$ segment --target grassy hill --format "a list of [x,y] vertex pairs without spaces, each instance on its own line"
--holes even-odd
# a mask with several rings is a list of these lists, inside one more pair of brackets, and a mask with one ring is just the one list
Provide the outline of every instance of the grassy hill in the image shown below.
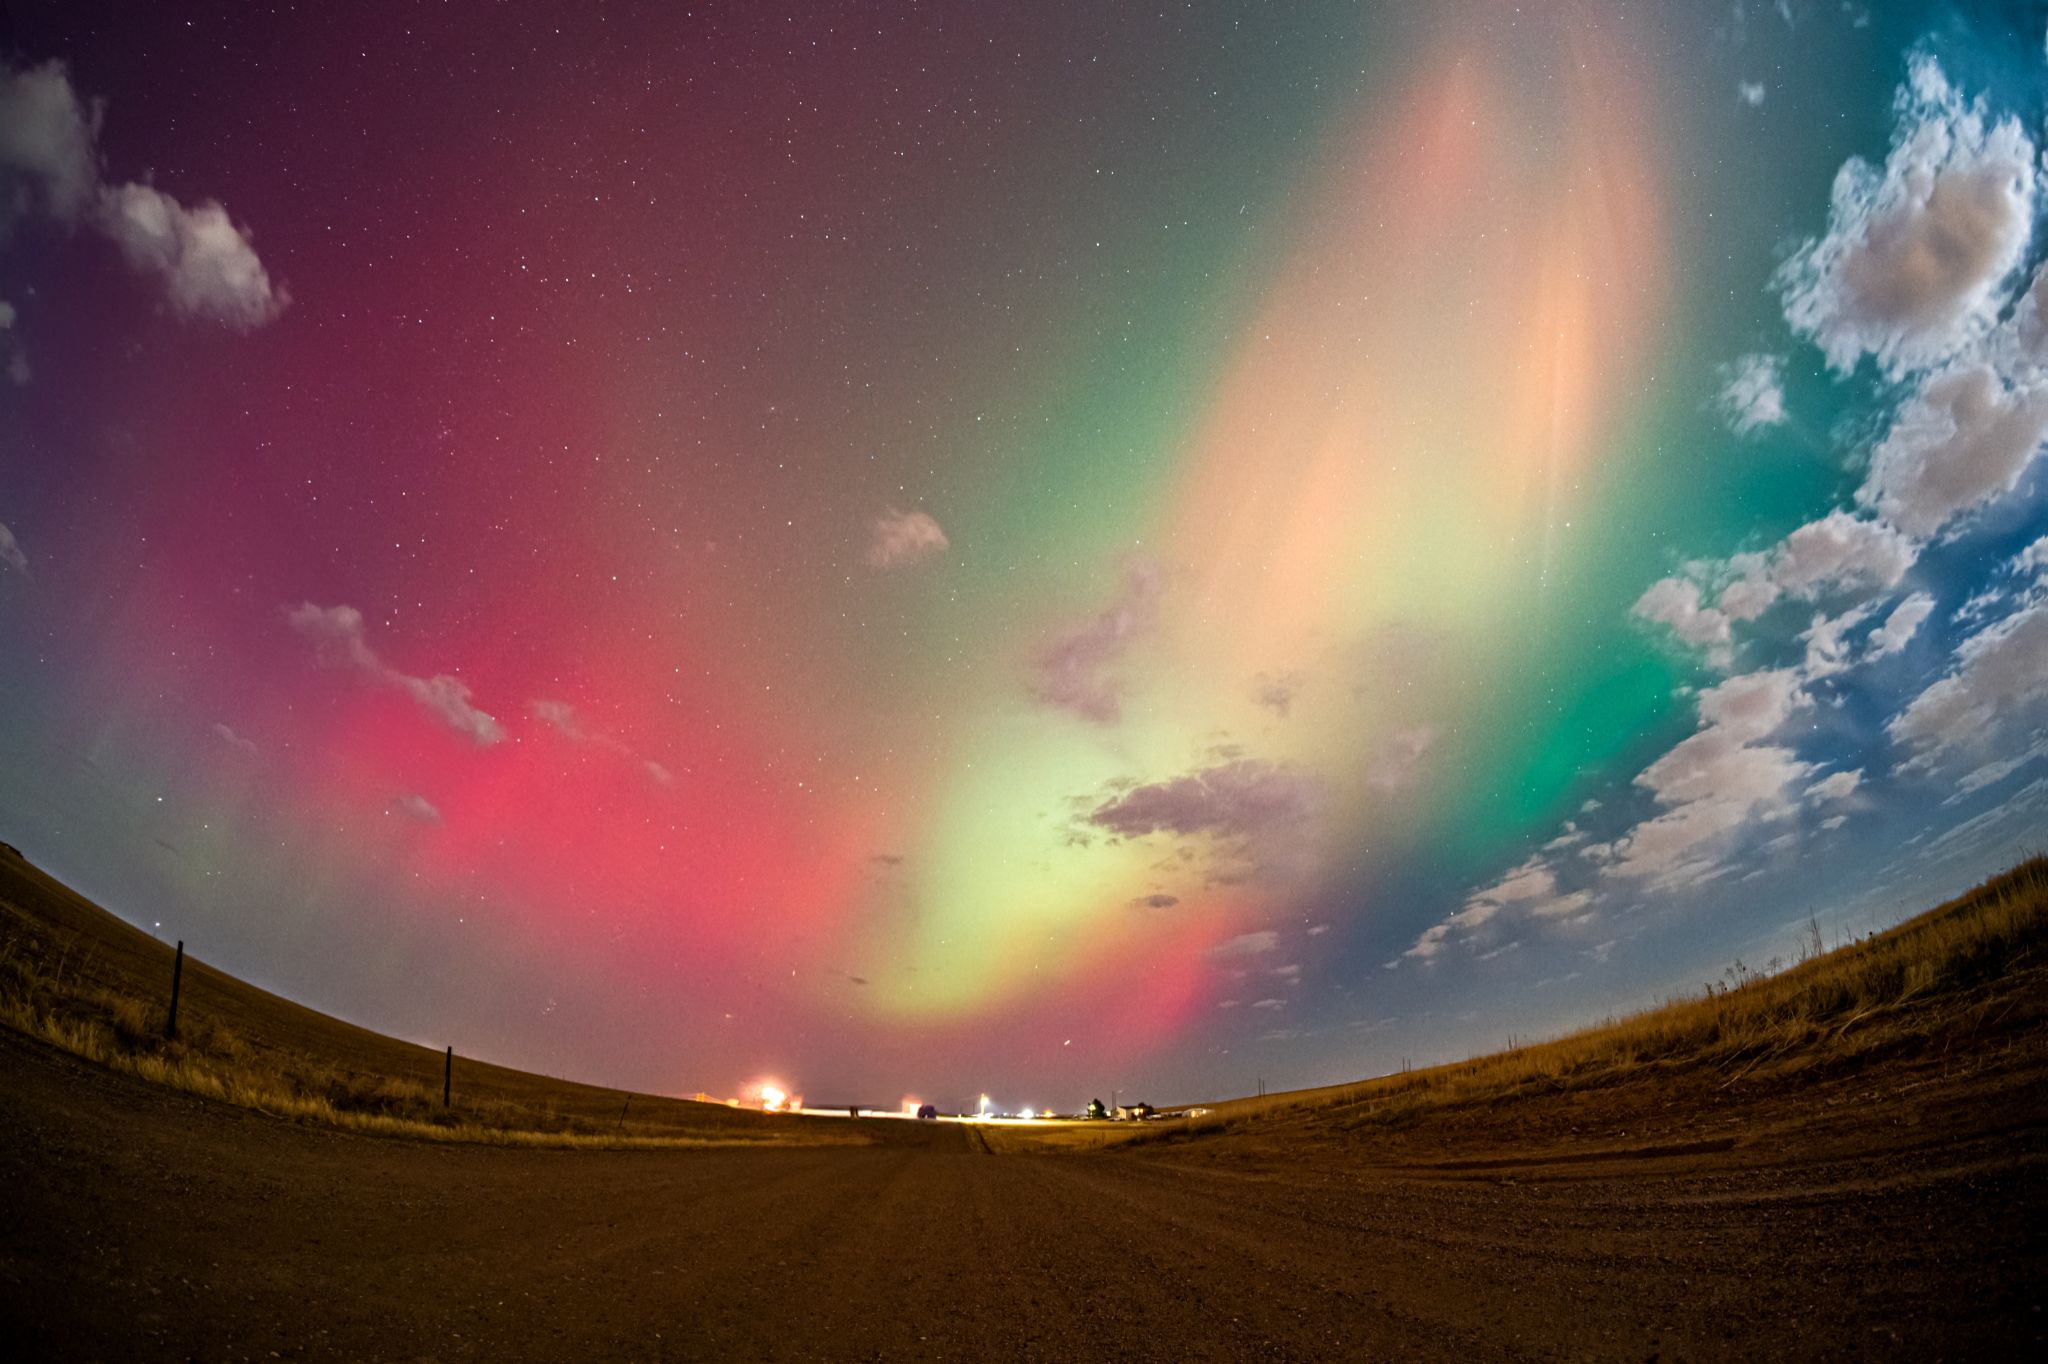
[[1885,932],[1823,952],[1817,931],[1800,961],[1778,973],[1731,972],[1727,986],[1559,1038],[1437,1067],[1335,1086],[1188,1106],[1163,1120],[1140,1125],[1108,1123],[1048,1132],[1006,1130],[994,1139],[1012,1149],[1083,1149],[1154,1144],[1275,1145],[1371,1143],[1376,1150],[1608,1138],[1641,1140],[1646,1132],[1707,1141],[1745,1104],[1886,1068],[1957,1075],[2004,1067],[2006,1084],[2038,1115],[2048,1095],[2020,1080],[2048,1049],[2048,858],[2036,857]]
[[[1968,1078],[1973,1096],[2002,1095],[2038,1114],[2048,1066],[2048,858],[2037,857],[1889,931],[1825,952],[1816,938],[1798,963],[1778,973],[1734,973],[1725,987],[1557,1039],[1433,1068],[1311,1090],[1193,1105],[1161,1122],[990,1127],[986,1139],[996,1150],[1073,1151],[1132,1146],[1283,1151],[1314,1145],[1440,1155],[1464,1146],[1679,1138],[1708,1143],[1772,1093],[1797,1091],[1808,1108],[1814,1088],[1887,1067],[1899,1094]],[[77,895],[0,843],[0,1021],[117,1070],[281,1115],[415,1137],[528,1144],[623,1145],[862,1142],[898,1125],[774,1115],[585,1085],[457,1057],[454,1105],[441,1106],[442,1053],[345,1023],[242,982],[187,956],[177,1039],[162,1036],[173,949]]]
[[416,1137],[549,1145],[682,1145],[864,1141],[865,1135],[851,1123],[763,1113],[581,1084],[457,1057],[452,1106],[442,1107],[443,1054],[344,1022],[240,981],[187,954],[183,967],[178,1037],[162,1036],[175,950],[78,895],[0,843],[0,1021],[90,1059],[149,1079],[280,1115]]

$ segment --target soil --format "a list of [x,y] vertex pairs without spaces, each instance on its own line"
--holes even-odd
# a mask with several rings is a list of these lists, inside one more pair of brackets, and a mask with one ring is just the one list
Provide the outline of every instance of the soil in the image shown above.
[[1133,1359],[1985,1359],[2035,1356],[2042,1346],[2048,1077],[2037,1036],[1988,1056],[1889,1062],[1706,1104],[1704,1081],[1635,1084],[1389,1131],[1307,1119],[1098,1155],[990,1155],[972,1126],[878,1121],[874,1147],[636,1152],[534,1151],[377,1138],[301,1125],[148,1085],[0,1031],[0,1337],[28,1359],[658,1360]]

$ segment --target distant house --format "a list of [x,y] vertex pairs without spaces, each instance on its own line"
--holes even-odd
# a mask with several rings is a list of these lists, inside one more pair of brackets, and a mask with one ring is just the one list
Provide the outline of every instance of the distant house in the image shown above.
[[1144,1103],[1130,1105],[1121,1105],[1115,1111],[1115,1119],[1120,1120],[1140,1121],[1153,1117],[1155,1112],[1151,1105]]

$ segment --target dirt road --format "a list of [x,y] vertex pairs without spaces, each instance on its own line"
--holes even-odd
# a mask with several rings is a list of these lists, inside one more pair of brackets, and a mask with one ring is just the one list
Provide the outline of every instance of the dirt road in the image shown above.
[[2041,1340],[2044,1199],[2039,1154],[1976,1144],[1883,1168],[1705,1152],[1446,1170],[1305,1162],[1299,1171],[1203,1169],[1173,1155],[989,1156],[963,1126],[895,1123],[876,1148],[592,1153],[439,1146],[315,1130],[140,1084],[0,1033],[0,1337],[27,1343],[27,1359],[1105,1359],[1997,1358]]

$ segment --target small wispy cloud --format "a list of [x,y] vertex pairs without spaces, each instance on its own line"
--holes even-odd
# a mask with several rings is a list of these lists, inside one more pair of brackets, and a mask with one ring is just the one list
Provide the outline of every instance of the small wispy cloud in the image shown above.
[[1863,772],[1861,768],[1834,772],[1808,786],[1803,793],[1805,800],[1814,803],[1822,803],[1846,799],[1858,790],[1863,780]]
[[349,606],[322,607],[309,602],[283,610],[290,627],[313,643],[317,655],[323,663],[349,667],[374,684],[405,692],[424,711],[461,736],[482,747],[503,741],[505,733],[498,721],[472,704],[470,689],[455,676],[444,674],[422,677],[407,674],[385,664],[366,642],[362,613]]
[[441,823],[441,812],[423,796],[416,793],[406,793],[395,798],[391,808],[396,812],[418,821],[426,823]]
[[628,744],[614,736],[591,726],[570,703],[553,699],[535,699],[528,704],[533,716],[571,742],[596,747],[638,764],[650,779],[663,786],[673,785],[674,776],[670,769],[658,761],[644,758]]
[[213,731],[226,745],[251,757],[258,756],[258,747],[254,741],[238,733],[231,727],[223,723],[217,723],[212,726]]
[[939,555],[949,549],[949,540],[937,521],[924,511],[905,511],[890,507],[871,521],[867,560],[871,568],[885,570],[912,565]]
[[1276,951],[1279,945],[1279,936],[1276,931],[1262,930],[1243,934],[1216,944],[1208,950],[1207,954],[1212,960],[1221,961],[1242,960],[1259,956]]

